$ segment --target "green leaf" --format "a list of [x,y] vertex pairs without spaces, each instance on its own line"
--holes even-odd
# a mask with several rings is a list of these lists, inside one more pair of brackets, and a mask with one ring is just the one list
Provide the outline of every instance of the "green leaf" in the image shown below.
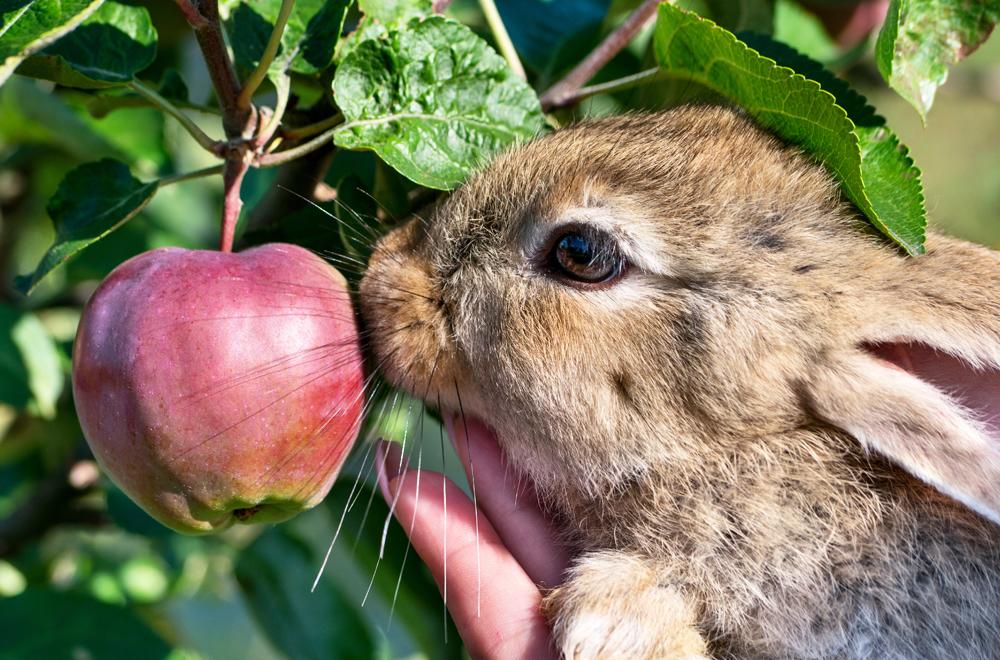
[[167,658],[171,648],[131,610],[78,594],[39,588],[30,588],[14,598],[0,599],[0,639],[4,639],[0,654],[3,660],[22,660],[26,658],[125,658],[136,657],[137,652],[144,658],[152,660]]
[[31,57],[18,68],[18,73],[54,81],[65,86],[85,88],[98,88],[127,83],[138,73],[150,65],[156,56],[157,33],[146,8],[120,4],[109,0],[73,31],[38,54]]
[[403,24],[414,18],[425,17],[433,12],[432,0],[358,0],[359,9],[369,18],[385,25],[392,26]]
[[[872,112],[865,113],[860,94],[845,95],[846,86],[835,86],[830,89],[758,53],[729,32],[691,13],[663,4],[659,8],[654,44],[658,62],[670,74],[690,79],[723,95],[742,107],[760,124],[825,164],[840,182],[843,192],[876,227],[912,255],[922,254],[926,222],[919,172],[895,137]],[[844,96],[843,103],[851,107],[856,120],[868,123],[859,127],[834,96],[839,92]],[[799,55],[795,60],[802,65],[807,59]],[[815,71],[823,71],[818,64],[812,63]]]
[[532,137],[542,129],[542,115],[536,95],[527,83],[512,73],[505,61],[467,27],[444,18],[436,16],[410,22],[405,29],[392,29],[382,38],[361,42],[339,65],[333,85],[335,98],[347,121],[333,134],[336,145],[349,149],[373,149],[385,162],[416,183],[436,189],[451,189],[460,183],[486,159],[512,143]]
[[806,56],[825,63],[830,62],[840,55],[840,48],[829,35],[818,16],[804,9],[796,0],[776,0],[774,15],[774,38],[779,41],[785,43]]
[[100,7],[104,0],[6,0],[0,3],[0,84],[1,86],[24,59],[55,41],[72,30]]
[[946,81],[950,67],[956,64],[976,50],[980,44],[988,38],[1000,18],[1000,0],[892,0],[876,44],[876,61],[880,72],[889,85],[915,108],[924,120],[930,109],[937,89]]
[[40,416],[50,419],[55,417],[56,403],[64,387],[64,374],[61,363],[59,350],[50,334],[35,315],[0,303],[0,401],[20,409],[33,408]]
[[752,31],[764,34],[770,34],[773,29],[775,6],[774,0],[676,0],[675,5],[683,9],[694,12],[733,32],[744,31]]
[[45,89],[37,81],[16,76],[0,89],[0,140],[12,144],[40,144],[53,146],[81,161],[103,157],[125,157],[106,138],[96,131],[86,122],[66,103],[61,95],[56,95]]
[[309,591],[322,557],[313,552],[308,543],[292,535],[287,525],[268,530],[240,553],[235,572],[247,601],[258,623],[278,648],[290,658],[309,660],[336,660],[342,658],[371,658],[373,654],[372,642],[366,626],[357,610],[358,600],[350,600],[329,580],[322,582],[315,592]]
[[32,274],[16,278],[15,287],[24,294],[29,293],[45,275],[77,253],[105,236],[133,217],[146,206],[158,189],[158,182],[143,183],[133,177],[124,163],[109,158],[97,162],[81,165],[66,176],[48,205],[48,211],[56,227],[56,239]]
[[[297,0],[282,35],[280,49],[271,67],[272,71],[290,71],[309,75],[318,73],[330,66],[351,0]],[[281,0],[244,0],[234,11],[227,26],[237,65],[242,71],[249,71],[257,66],[268,42],[281,7]]]
[[[414,554],[404,531],[396,520],[392,519],[383,539],[383,524],[389,517],[389,508],[381,496],[365,483],[355,483],[353,479],[341,478],[334,485],[323,504],[340,533],[337,543],[353,561],[359,571],[372,586],[372,597],[393,608],[396,619],[403,624],[421,650],[429,657],[444,658],[463,658],[461,645],[445,642],[456,637],[456,630],[449,616],[447,633],[442,629],[441,618],[444,607],[440,593],[428,571]],[[336,548],[327,571],[335,571]]]

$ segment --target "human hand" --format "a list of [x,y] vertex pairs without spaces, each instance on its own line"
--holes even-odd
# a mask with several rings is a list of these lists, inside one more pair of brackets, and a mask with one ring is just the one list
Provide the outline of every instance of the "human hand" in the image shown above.
[[493,435],[479,420],[448,417],[444,420],[470,483],[475,483],[475,505],[452,481],[435,472],[410,469],[395,443],[380,442],[377,458],[380,489],[390,506],[395,498],[394,512],[418,554],[431,570],[470,655],[475,658],[554,658],[548,626],[539,610],[543,588],[557,586],[568,563],[568,556],[555,540],[550,524],[540,509],[531,486],[509,469]]

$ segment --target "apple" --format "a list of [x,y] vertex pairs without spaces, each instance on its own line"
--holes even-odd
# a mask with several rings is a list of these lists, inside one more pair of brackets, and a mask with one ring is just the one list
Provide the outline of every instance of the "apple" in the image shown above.
[[313,253],[294,245],[270,244],[235,253],[164,248],[142,254],[118,266],[97,289],[83,311],[73,351],[73,394],[83,432],[98,462],[116,484],[153,517],[177,531],[196,534],[223,529],[235,522],[277,522],[315,505],[326,495],[359,431],[363,405],[363,368],[355,317],[344,277]]

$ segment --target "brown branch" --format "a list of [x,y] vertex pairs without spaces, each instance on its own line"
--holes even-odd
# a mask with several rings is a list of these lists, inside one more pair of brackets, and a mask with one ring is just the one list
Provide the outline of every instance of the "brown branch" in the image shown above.
[[200,12],[192,0],[174,0],[190,25],[196,29],[208,23],[205,18]]
[[645,0],[625,21],[562,79],[541,95],[540,99],[543,109],[547,111],[553,108],[562,107],[569,99],[632,40],[648,21],[652,19],[661,0]]
[[248,152],[251,147],[251,140],[258,128],[258,114],[254,106],[242,107],[239,101],[241,88],[233,62],[228,52],[219,13],[218,0],[200,0],[195,11],[192,0],[176,0],[194,32],[208,69],[222,112],[222,122],[228,142],[223,170],[224,192],[221,226],[220,250],[231,252],[236,226],[242,206],[240,188],[249,166]]

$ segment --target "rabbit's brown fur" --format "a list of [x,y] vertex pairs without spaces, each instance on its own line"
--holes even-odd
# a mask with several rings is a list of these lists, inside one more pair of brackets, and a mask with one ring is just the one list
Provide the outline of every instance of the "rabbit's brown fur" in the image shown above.
[[[824,169],[727,108],[693,107],[582,123],[507,152],[450,197],[427,223],[415,220],[381,240],[362,286],[362,309],[387,376],[435,405],[464,410],[489,422],[510,459],[535,482],[545,504],[565,522],[580,556],[564,584],[545,601],[561,649],[579,657],[907,657],[1000,657],[1000,474],[1000,449],[988,442],[997,420],[977,420],[954,398],[874,357],[860,346],[888,340],[932,345],[983,368],[1000,370],[1000,255],[960,241],[931,234],[926,256],[910,259],[869,230]],[[537,263],[551,228],[567,221],[598,224],[616,237],[634,265],[621,281],[605,289],[580,291],[550,278]]]

